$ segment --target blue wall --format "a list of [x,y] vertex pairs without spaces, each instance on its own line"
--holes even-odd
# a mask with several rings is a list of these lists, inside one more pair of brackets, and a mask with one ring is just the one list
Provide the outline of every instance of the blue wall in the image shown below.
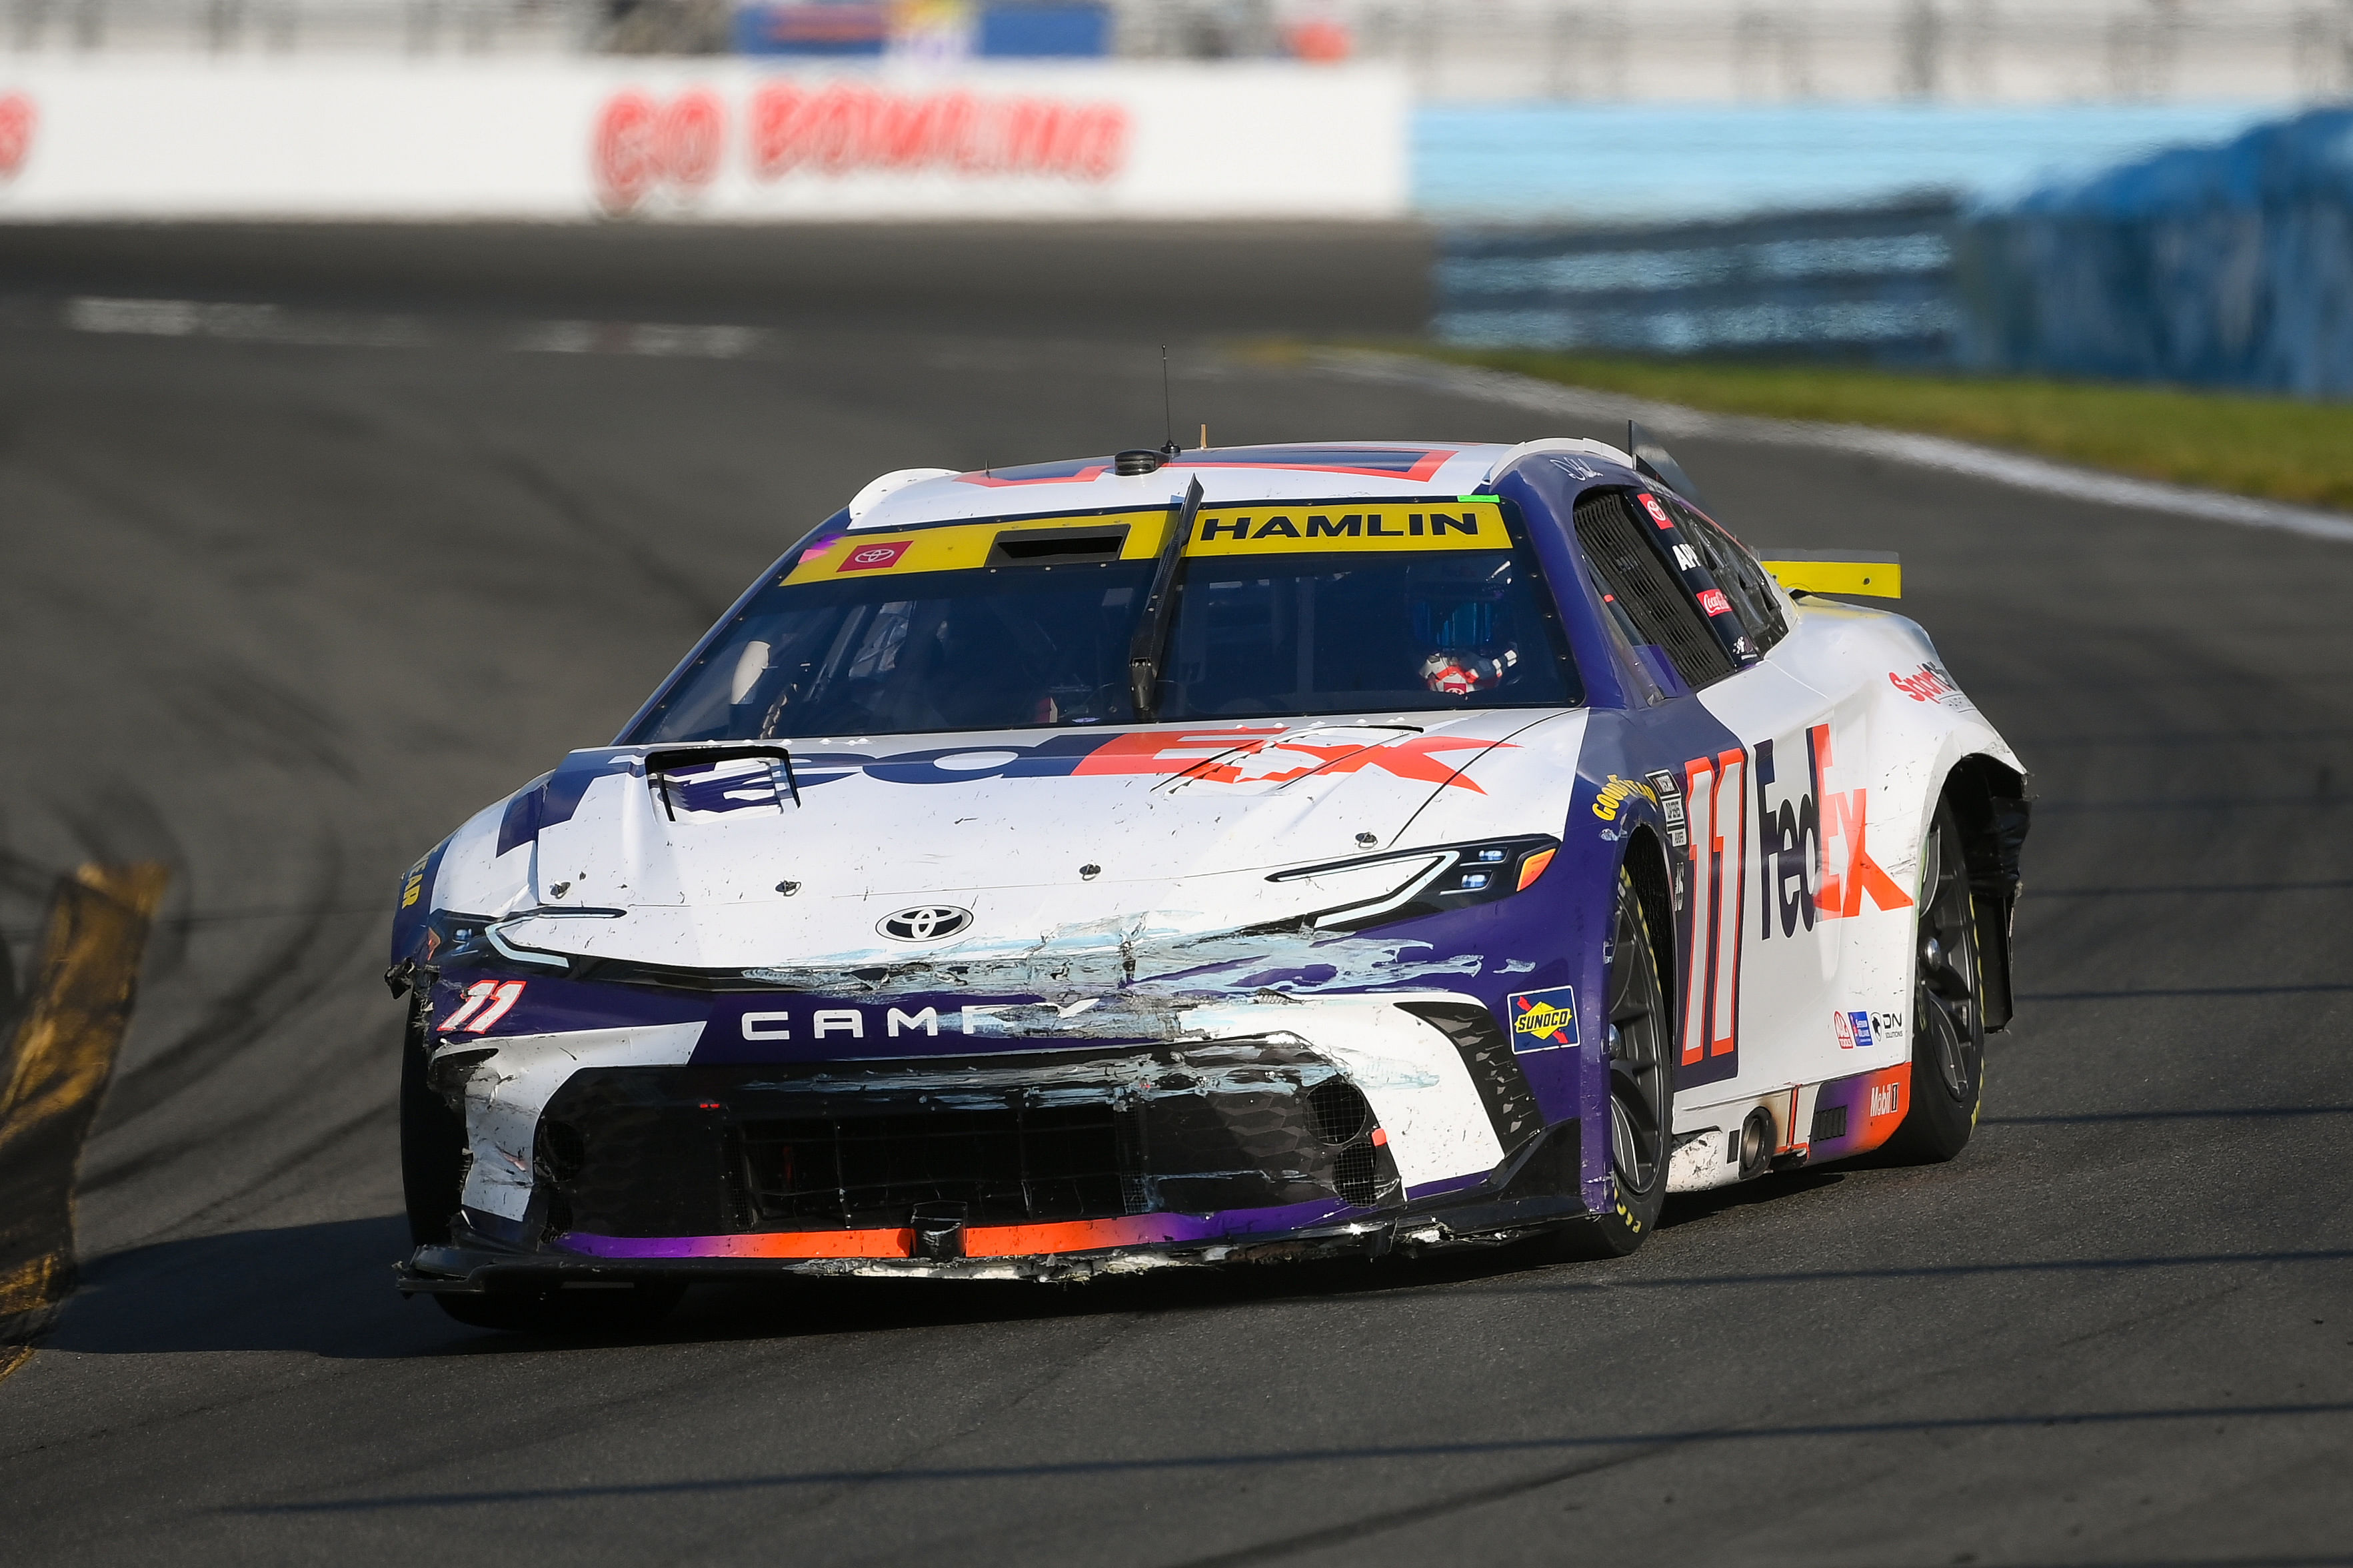
[[2173,151],[2075,184],[2051,188],[1966,225],[1955,258],[1964,325],[1957,348],[1962,363],[1983,368],[2129,379],[2152,379],[2330,397],[2353,396],[2353,110],[2330,109],[2257,129],[2221,147]]

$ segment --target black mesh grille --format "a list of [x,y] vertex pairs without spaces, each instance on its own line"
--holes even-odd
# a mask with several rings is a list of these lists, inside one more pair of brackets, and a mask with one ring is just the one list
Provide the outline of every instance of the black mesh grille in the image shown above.
[[1005,1225],[1279,1206],[1343,1196],[1366,1205],[1395,1201],[1398,1180],[1368,1102],[1328,1061],[1294,1041],[1243,1040],[1173,1046],[772,1066],[585,1068],[552,1097],[535,1139],[536,1172],[551,1229],[617,1236],[667,1236],[904,1226],[918,1205],[957,1204],[973,1225]]
[[1324,1142],[1336,1145],[1350,1143],[1364,1131],[1370,1118],[1369,1106],[1359,1090],[1344,1079],[1331,1079],[1316,1086],[1307,1096],[1311,1125],[1316,1136]]
[[1731,658],[1642,532],[1647,526],[1623,491],[1590,492],[1575,507],[1575,530],[1605,593],[1611,595],[1644,642],[1659,646],[1686,683],[1695,689],[1733,672]]
[[1812,1120],[1810,1142],[1828,1142],[1844,1137],[1847,1130],[1848,1106],[1818,1106]]
[[1335,1162],[1335,1184],[1340,1194],[1349,1202],[1361,1205],[1372,1205],[1378,1195],[1379,1177],[1377,1151],[1368,1141],[1343,1150]]
[[744,1121],[739,1129],[744,1181],[762,1221],[885,1226],[902,1224],[913,1204],[961,1202],[976,1225],[1114,1216],[1125,1211],[1117,1111],[1110,1103],[1037,1107],[1018,1097],[1000,1108],[913,1111],[909,1113]]

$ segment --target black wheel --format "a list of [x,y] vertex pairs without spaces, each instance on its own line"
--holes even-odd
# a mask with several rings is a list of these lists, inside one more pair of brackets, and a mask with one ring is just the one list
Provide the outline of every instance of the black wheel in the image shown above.
[[649,1332],[667,1316],[685,1291],[682,1282],[649,1281],[624,1288],[491,1292],[480,1295],[437,1295],[433,1299],[449,1317],[470,1327],[536,1334],[587,1336],[627,1336]]
[[1580,1220],[1560,1237],[1561,1251],[1575,1257],[1620,1257],[1633,1252],[1656,1225],[1666,1194],[1672,1092],[1671,1028],[1651,936],[1630,875],[1620,868],[1605,982],[1609,1071],[1609,1140],[1613,1200],[1610,1209]]
[[1894,1160],[1932,1163],[1951,1159],[1969,1142],[1979,1112],[1985,1049],[1980,971],[1973,905],[1957,824],[1948,805],[1940,802],[1921,850],[1915,980],[1911,1023],[1911,1104],[1885,1151]]
[[429,1043],[426,1037],[422,994],[414,994],[403,1042],[399,1110],[404,1196],[412,1245],[444,1244],[450,1239],[450,1222],[459,1206],[466,1152],[463,1121],[427,1082]]

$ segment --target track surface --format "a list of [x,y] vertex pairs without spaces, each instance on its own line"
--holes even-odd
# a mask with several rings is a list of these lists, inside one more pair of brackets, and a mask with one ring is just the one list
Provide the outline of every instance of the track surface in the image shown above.
[[[2353,921],[2353,549],[2054,500],[1869,462],[1717,444],[1679,452],[1736,526],[1766,543],[1891,545],[1952,669],[2034,767],[2041,796],[2021,927],[2021,1021],[1993,1046],[1986,1123],[1962,1160],[1935,1170],[1814,1171],[1677,1205],[1645,1251],[1620,1265],[1535,1267],[1514,1258],[1097,1288],[856,1287],[698,1293],[655,1343],[564,1346],[470,1332],[396,1295],[395,1009],[375,978],[398,871],[465,814],[616,725],[780,542],[884,468],[1033,459],[1158,438],[1157,332],[1177,334],[1176,421],[1224,441],[1342,436],[1532,437],[1525,415],[1215,353],[1200,333],[1278,324],[1242,236],[1170,231],[1099,246],[1076,280],[1052,231],[926,231],[922,333],[769,299],[778,335],[740,360],[514,353],[457,332],[425,348],[343,348],[69,331],[21,297],[0,332],[1,927],[22,955],[41,878],[82,858],[166,859],[176,870],[132,1036],[84,1165],[80,1230],[89,1281],[48,1345],[0,1387],[0,1560],[32,1562],[1132,1562],[2336,1563],[2353,1561],[2353,1091],[2346,1064]],[[0,289],[232,294],[343,307],[727,321],[700,280],[729,268],[666,236],[622,289],[598,269],[617,241],[510,236],[528,258],[463,297],[479,236],[318,236],[296,279],[283,237],[121,232],[0,240]],[[1376,331],[1413,326],[1420,241],[1388,233],[1285,237],[1296,276],[1326,276],[1302,323]],[[863,274],[866,236],[795,277]],[[1034,304],[1054,275],[1080,300],[1058,331]]]

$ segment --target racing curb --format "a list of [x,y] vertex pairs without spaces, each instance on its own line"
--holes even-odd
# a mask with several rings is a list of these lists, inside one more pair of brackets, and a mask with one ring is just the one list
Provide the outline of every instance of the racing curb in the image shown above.
[[149,927],[169,879],[163,866],[143,863],[119,867],[87,865],[56,883],[32,993],[0,1059],[0,1379],[22,1365],[76,1282],[72,1198],[83,1139],[94,1116],[127,1026]]

